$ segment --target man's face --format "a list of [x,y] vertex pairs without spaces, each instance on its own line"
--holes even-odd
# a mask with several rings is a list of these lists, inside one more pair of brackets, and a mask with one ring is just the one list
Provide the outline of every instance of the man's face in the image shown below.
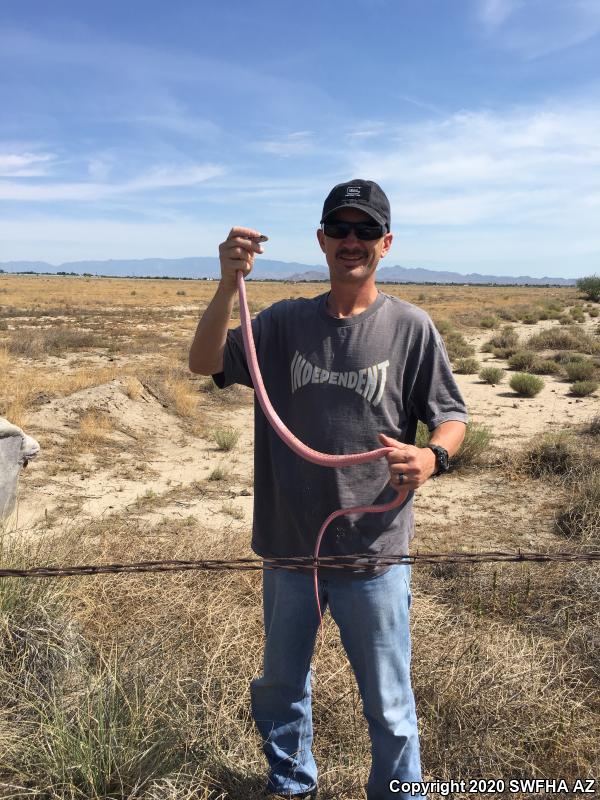
[[[345,239],[336,239],[326,236],[320,228],[317,235],[320,246],[325,255],[330,271],[331,280],[346,283],[361,283],[373,276],[379,260],[386,255],[391,246],[393,235],[388,233],[378,240],[362,240],[357,238],[353,229]],[[373,221],[371,217],[364,211],[354,208],[345,208],[332,213],[327,221],[337,221],[354,222]]]

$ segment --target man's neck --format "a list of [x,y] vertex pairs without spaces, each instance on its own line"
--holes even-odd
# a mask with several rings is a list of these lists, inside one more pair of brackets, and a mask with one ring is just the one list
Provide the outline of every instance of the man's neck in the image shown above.
[[377,288],[373,282],[366,285],[349,287],[343,286],[332,286],[326,301],[327,312],[332,316],[338,318],[343,318],[355,316],[363,312],[376,300],[379,293]]

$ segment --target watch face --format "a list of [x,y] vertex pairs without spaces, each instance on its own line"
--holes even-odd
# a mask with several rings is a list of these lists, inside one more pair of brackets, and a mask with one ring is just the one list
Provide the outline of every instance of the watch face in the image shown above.
[[448,471],[449,465],[449,459],[448,454],[446,450],[440,446],[435,445],[430,447],[433,451],[435,453],[438,472],[444,472]]

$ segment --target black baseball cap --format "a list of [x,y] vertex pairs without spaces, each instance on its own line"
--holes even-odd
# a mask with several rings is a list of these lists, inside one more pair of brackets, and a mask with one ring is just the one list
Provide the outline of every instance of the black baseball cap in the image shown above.
[[338,184],[331,190],[324,203],[321,223],[323,223],[329,215],[342,208],[351,207],[362,210],[369,214],[374,220],[383,225],[390,231],[390,206],[388,198],[379,185],[372,181],[361,179],[356,179],[345,183]]

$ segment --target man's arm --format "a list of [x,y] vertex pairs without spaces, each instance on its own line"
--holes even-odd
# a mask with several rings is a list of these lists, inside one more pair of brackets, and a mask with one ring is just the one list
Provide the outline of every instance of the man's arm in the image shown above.
[[261,234],[251,229],[239,227],[232,228],[226,241],[219,246],[221,277],[216,293],[199,321],[189,353],[189,367],[192,372],[204,375],[212,375],[223,371],[223,358],[229,323],[237,291],[237,273],[240,269],[245,276],[252,270],[255,254],[264,252],[261,245],[255,241]]
[[[405,444],[383,434],[379,434],[379,441],[383,446],[395,448],[387,457],[390,473],[390,483],[398,492],[406,489],[415,490],[425,483],[436,471],[436,458],[432,450],[427,447],[423,448]],[[432,433],[429,444],[437,444],[447,450],[450,458],[456,453],[463,442],[466,430],[466,424],[459,421],[448,421],[439,425]],[[398,480],[399,475],[403,475],[402,484]]]

